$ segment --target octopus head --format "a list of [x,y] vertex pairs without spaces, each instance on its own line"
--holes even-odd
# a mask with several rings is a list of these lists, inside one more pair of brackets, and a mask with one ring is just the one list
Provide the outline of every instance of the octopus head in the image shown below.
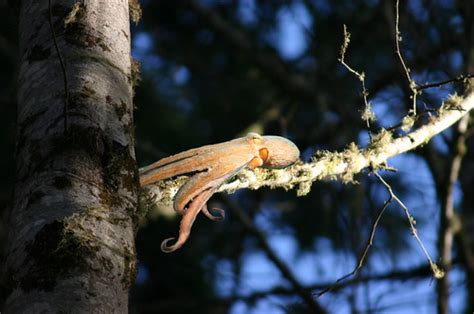
[[270,168],[283,168],[292,164],[298,160],[300,153],[298,147],[292,142],[284,137],[276,136],[261,136],[255,133],[249,133],[246,138],[258,149],[259,155],[263,161],[263,167]]

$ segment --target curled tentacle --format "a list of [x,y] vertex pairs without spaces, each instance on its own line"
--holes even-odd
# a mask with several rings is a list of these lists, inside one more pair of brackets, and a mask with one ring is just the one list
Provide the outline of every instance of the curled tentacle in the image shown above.
[[193,224],[197,215],[206,205],[206,203],[215,191],[215,189],[209,189],[204,191],[192,200],[190,204],[188,209],[185,211],[181,220],[179,234],[178,238],[172,246],[167,244],[175,238],[169,238],[164,240],[161,244],[161,250],[166,253],[172,252],[182,247],[189,237],[191,230]]
[[[174,206],[175,211],[183,216],[180,225],[180,229],[178,238],[172,246],[167,244],[175,238],[169,238],[163,241],[161,245],[161,250],[167,253],[172,252],[180,248],[187,240],[190,234],[191,228],[198,213],[202,210],[205,215],[210,219],[216,221],[224,219],[226,213],[221,209],[217,209],[218,215],[216,216],[212,215],[207,208],[206,203],[224,181],[231,177],[248,164],[246,163],[236,168],[232,168],[232,171],[227,171],[222,168],[217,168],[210,172],[211,176],[206,173],[199,174],[194,177],[180,189],[175,199]],[[199,193],[195,197],[193,193]],[[187,204],[187,207],[182,204]],[[197,185],[199,188],[194,187]]]
[[169,242],[175,239],[174,237],[170,237],[172,238],[168,238],[162,241],[161,246],[161,251],[167,253],[172,252],[178,249],[182,245],[178,246],[177,247],[177,243],[173,245],[168,245],[168,241]]
[[217,212],[217,215],[212,214],[207,207],[205,204],[201,210],[203,214],[211,220],[216,221],[221,221],[225,219],[225,212],[223,209],[217,208],[212,208],[212,210]]

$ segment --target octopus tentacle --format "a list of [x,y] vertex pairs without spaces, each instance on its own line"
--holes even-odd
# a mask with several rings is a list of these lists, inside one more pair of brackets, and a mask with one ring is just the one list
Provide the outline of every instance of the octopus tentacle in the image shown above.
[[[214,221],[219,221],[225,218],[225,212],[221,209],[216,209],[219,215],[215,216],[209,212],[206,203],[220,186],[224,182],[248,164],[246,163],[230,172],[212,170],[208,173],[198,174],[185,184],[187,185],[182,187],[176,196],[174,206],[175,210],[183,216],[181,220],[179,235],[177,240],[172,246],[167,244],[176,238],[169,238],[164,240],[161,245],[161,250],[167,253],[172,252],[182,247],[189,237],[195,219],[200,211],[210,219]],[[186,208],[183,204],[189,204]]]
[[[227,180],[231,178],[243,168],[247,166],[248,161],[244,161],[243,164],[236,168],[228,169],[224,167],[210,167],[208,172],[199,173],[195,175],[179,189],[175,199],[173,208],[178,214],[183,215],[188,210],[186,206],[203,191],[209,189],[213,189],[214,191]],[[209,217],[204,210],[202,211]]]
[[189,237],[191,230],[193,224],[198,214],[206,205],[206,203],[212,195],[215,192],[216,188],[212,188],[204,191],[195,198],[191,203],[189,207],[185,212],[181,220],[179,234],[178,238],[174,244],[170,245],[167,244],[175,238],[169,238],[165,240],[161,243],[161,250],[167,253],[172,252],[182,247]]
[[214,149],[219,145],[226,144],[224,143],[215,144],[207,145],[201,147],[190,149],[186,151],[160,159],[160,160],[140,169],[140,172],[147,172],[154,169],[175,163],[183,161],[190,158],[210,152]]
[[175,197],[173,207],[176,212],[181,215],[184,215],[190,205],[195,199],[199,195],[203,193],[203,191],[207,190],[216,186],[217,185],[212,183],[216,180],[214,172],[210,168],[209,172],[205,172],[201,173],[195,175],[186,182],[179,190]]
[[[140,185],[143,186],[171,177],[183,174],[206,171],[211,166],[222,161],[222,155],[231,157],[237,155],[236,152],[242,150],[242,148],[249,145],[242,139],[236,139],[231,141],[217,144],[209,145],[193,149],[164,158],[150,165],[140,169]],[[243,157],[246,159],[251,159],[246,156]]]
[[217,215],[212,214],[209,210],[206,204],[205,204],[201,210],[203,214],[211,220],[216,221],[221,221],[225,219],[225,212],[223,209],[217,208],[215,208],[211,209],[217,212]]

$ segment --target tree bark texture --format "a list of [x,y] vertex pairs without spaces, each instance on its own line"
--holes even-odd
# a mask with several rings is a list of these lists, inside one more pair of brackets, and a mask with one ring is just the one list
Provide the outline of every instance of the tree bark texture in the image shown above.
[[[137,189],[138,185],[134,147],[134,139],[130,45],[129,6],[127,0],[87,0],[79,1],[53,0],[50,8],[48,1],[22,0],[19,13],[20,59],[18,105],[16,182],[13,208],[10,215],[8,245],[4,267],[3,312],[10,313],[94,312],[111,313],[128,312],[128,290],[134,281],[136,269],[134,235],[137,218]],[[69,105],[65,111],[65,87],[62,68],[49,24],[50,16],[60,51],[65,64]]]

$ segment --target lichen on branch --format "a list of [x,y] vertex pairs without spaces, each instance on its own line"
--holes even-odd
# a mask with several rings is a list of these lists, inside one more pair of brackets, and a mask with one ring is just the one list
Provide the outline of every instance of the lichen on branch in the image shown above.
[[[345,183],[354,182],[354,176],[367,168],[376,169],[385,166],[390,158],[414,149],[427,143],[434,136],[444,131],[474,108],[474,92],[464,97],[454,95],[447,98],[435,116],[431,116],[428,122],[410,132],[396,138],[390,131],[383,129],[373,136],[371,143],[366,148],[359,148],[355,143],[351,143],[342,152],[317,151],[310,162],[299,161],[292,166],[282,169],[270,169],[258,168],[254,170],[245,169],[240,172],[230,181],[221,186],[217,191],[232,193],[239,189],[247,188],[255,190],[263,187],[291,189],[297,189],[297,195],[302,196],[310,192],[312,183],[321,180],[339,180]],[[169,206],[172,202],[175,194],[186,181],[186,177],[181,176],[177,178],[142,188],[141,208],[146,212],[153,207]]]

